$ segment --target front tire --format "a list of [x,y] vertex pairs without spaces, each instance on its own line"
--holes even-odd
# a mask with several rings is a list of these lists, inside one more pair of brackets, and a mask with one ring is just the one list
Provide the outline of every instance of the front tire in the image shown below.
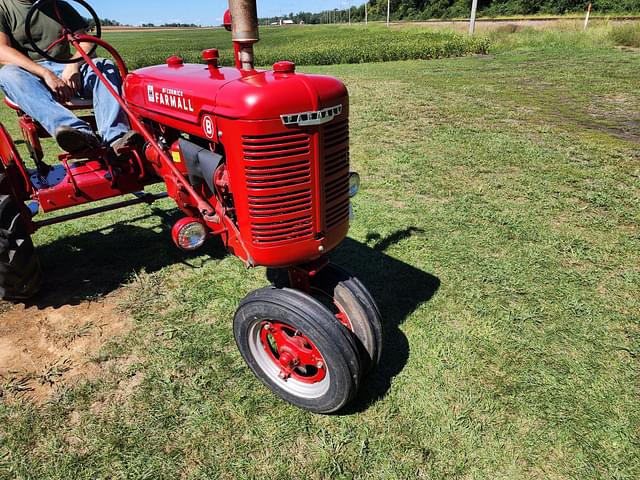
[[27,232],[26,225],[18,208],[13,198],[7,195],[0,195],[0,298],[10,301],[23,301],[35,295],[40,288],[42,279],[40,263],[31,238]]
[[[353,335],[359,351],[364,374],[369,373],[379,362],[382,354],[383,340],[383,326],[380,311],[372,295],[359,279],[344,269],[330,262],[314,276],[310,277],[310,294],[326,306],[334,315]],[[291,283],[287,269],[270,269],[267,274],[270,281],[278,288],[290,287]]]
[[326,304],[340,322],[350,330],[356,338],[363,366],[365,373],[369,373],[379,362],[382,354],[383,340],[383,329],[381,315],[378,307],[370,293],[358,278],[334,264],[329,264],[311,279],[311,292],[314,297]]
[[267,287],[251,293],[241,302],[234,319],[234,335],[241,354],[256,376],[276,394],[297,407],[317,413],[332,413],[338,411],[353,399],[357,392],[361,377],[361,367],[356,345],[352,338],[327,308],[310,296],[296,290]]

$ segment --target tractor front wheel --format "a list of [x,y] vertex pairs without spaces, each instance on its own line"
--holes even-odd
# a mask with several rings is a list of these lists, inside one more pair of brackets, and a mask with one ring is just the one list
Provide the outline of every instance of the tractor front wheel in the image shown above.
[[7,195],[0,195],[0,298],[11,301],[20,301],[28,299],[36,294],[41,284],[41,267],[31,237],[27,232],[26,226],[21,214],[13,198]]
[[357,347],[352,337],[325,306],[310,296],[296,290],[267,287],[251,293],[241,302],[234,319],[234,335],[241,354],[256,376],[277,395],[298,407],[317,413],[332,413],[344,407],[357,393],[361,376],[361,368]]
[[329,264],[319,272],[316,276],[311,278],[311,294],[329,308],[340,322],[352,332],[358,345],[362,363],[365,373],[369,373],[379,362],[382,353],[383,337],[383,331],[381,315],[378,307],[370,293],[358,278],[334,264]]
[[[334,264],[330,263],[310,278],[310,294],[328,308],[334,315],[339,322],[351,332],[358,347],[364,374],[369,373],[380,361],[383,343],[383,329],[380,311],[372,295],[359,279],[344,269]],[[268,278],[279,288],[290,287],[291,283],[286,269],[273,269],[268,271]]]

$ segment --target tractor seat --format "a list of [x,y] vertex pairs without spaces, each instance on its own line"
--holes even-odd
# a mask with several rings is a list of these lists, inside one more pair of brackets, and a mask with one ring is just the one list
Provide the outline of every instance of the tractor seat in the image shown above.
[[[74,98],[69,101],[61,104],[70,110],[84,110],[93,108],[93,101],[89,99]],[[12,101],[12,100],[5,96],[4,99],[4,103],[9,107],[14,110],[18,112],[22,111],[19,105]]]

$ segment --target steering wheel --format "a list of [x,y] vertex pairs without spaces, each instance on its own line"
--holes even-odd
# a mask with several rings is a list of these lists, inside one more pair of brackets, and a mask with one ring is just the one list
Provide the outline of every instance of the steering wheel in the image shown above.
[[[80,57],[73,59],[65,59],[52,56],[49,52],[62,42],[67,41],[67,36],[76,34],[65,24],[58,6],[58,0],[37,0],[30,9],[25,20],[26,37],[34,51],[46,59],[56,63],[66,64],[77,63],[84,60]],[[58,22],[62,27],[62,32],[61,37],[44,49],[40,48],[34,40],[32,35],[31,26],[34,14],[50,3],[53,3],[53,10]],[[87,10],[95,23],[96,31],[94,37],[101,38],[101,27],[100,20],[94,9],[85,0],[73,0]],[[87,53],[90,57],[96,50],[98,45],[94,43],[92,49]]]

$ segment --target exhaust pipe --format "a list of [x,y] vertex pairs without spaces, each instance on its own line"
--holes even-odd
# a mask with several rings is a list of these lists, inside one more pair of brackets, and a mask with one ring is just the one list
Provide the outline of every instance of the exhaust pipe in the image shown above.
[[232,21],[232,39],[234,43],[236,54],[236,63],[238,67],[244,70],[254,70],[254,59],[253,44],[259,41],[258,21],[257,12],[256,0],[229,0],[229,4]]

